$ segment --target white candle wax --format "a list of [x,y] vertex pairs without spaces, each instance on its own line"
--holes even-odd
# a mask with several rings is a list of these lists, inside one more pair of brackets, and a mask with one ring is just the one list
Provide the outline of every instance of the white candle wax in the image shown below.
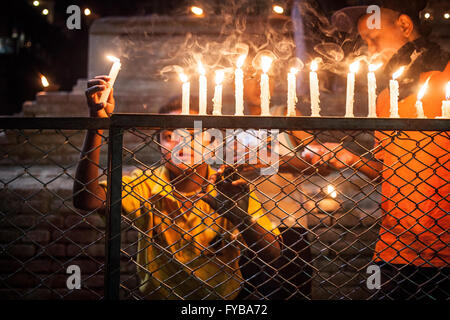
[[264,116],[270,116],[270,95],[269,82],[269,78],[267,74],[263,73],[261,76],[261,80],[260,84],[261,90],[261,115]]
[[397,80],[396,79],[401,75],[404,70],[404,66],[399,69],[393,75],[393,79],[389,81],[390,97],[390,117],[393,118],[399,118],[398,106],[399,88],[399,84]]
[[347,76],[347,86],[346,105],[346,110],[345,117],[354,117],[353,111],[354,95],[355,75],[355,73],[354,73],[349,72]]
[[295,116],[296,114],[296,105],[297,101],[296,90],[296,75],[297,71],[295,68],[291,68],[291,72],[288,73],[288,84],[287,105],[287,116]]
[[359,62],[355,62],[350,65],[350,71],[347,76],[347,85],[346,106],[346,110],[345,117],[354,117],[353,107],[354,105],[354,95],[355,79],[355,75],[358,70],[359,66]]
[[450,118],[450,100],[446,100],[442,101],[442,117],[445,118]]
[[188,80],[187,76],[183,74],[180,74],[180,78],[183,83],[182,86],[182,113],[183,115],[187,115],[189,114],[190,92],[190,83],[186,80]]
[[368,80],[368,117],[372,117],[375,118],[377,117],[376,110],[376,102],[377,98],[376,89],[377,87],[375,73],[374,73],[378,68],[382,66],[382,63],[380,63],[375,65],[373,64],[369,64],[368,68],[368,72],[369,71],[367,76]]
[[450,118],[450,82],[447,82],[445,89],[445,93],[446,99],[442,101],[442,116],[439,118]]
[[314,117],[319,117],[320,115],[320,105],[319,94],[320,96],[319,87],[319,82],[317,72],[318,66],[316,61],[311,62],[310,83],[310,88],[311,110],[311,116]]
[[399,118],[398,107],[399,86],[398,81],[397,80],[390,80],[389,84],[390,88],[390,117],[393,118]]
[[221,115],[222,113],[222,83],[224,76],[224,75],[223,71],[217,71],[216,74],[216,84],[214,93],[213,104],[214,102],[213,109],[213,115]]
[[417,117],[418,118],[426,118],[424,114],[423,106],[422,101],[418,100],[417,100],[415,104],[416,111]]
[[272,58],[271,58],[267,56],[263,56],[261,59],[261,64],[263,72],[261,75],[260,87],[261,93],[260,92],[261,108],[261,115],[264,116],[270,116],[270,96],[269,77],[267,73],[269,71],[271,63],[272,63]]
[[430,78],[428,78],[425,83],[420,89],[417,96],[417,100],[415,104],[417,118],[426,118],[424,112],[422,101],[421,101],[423,98],[427,89]]
[[99,102],[106,103],[110,94],[111,90],[112,86],[113,87],[121,66],[120,60],[118,58],[111,56],[106,57],[113,62],[109,75],[110,79],[109,81],[109,85],[106,89],[102,94]]
[[374,72],[369,72],[367,76],[368,78],[368,117],[372,117],[375,118],[377,117],[376,110],[376,80]]
[[200,73],[199,78],[199,115],[206,115],[207,111],[207,80],[205,74],[205,70],[200,62],[198,68]]
[[241,68],[245,60],[246,57],[247,56],[243,55],[238,58],[237,64],[236,62],[237,68],[235,71],[235,114],[236,116],[240,116],[244,115],[244,108],[243,91],[244,87],[243,80],[243,71]]
[[244,110],[243,89],[243,73],[242,69],[236,69],[235,72],[235,115],[237,116],[241,116],[244,114]]

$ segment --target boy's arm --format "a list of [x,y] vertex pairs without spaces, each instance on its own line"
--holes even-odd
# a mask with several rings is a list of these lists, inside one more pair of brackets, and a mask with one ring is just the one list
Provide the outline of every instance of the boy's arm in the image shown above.
[[[99,177],[98,172],[103,130],[88,130],[84,141],[75,177],[73,188],[73,203],[76,208],[84,210],[94,210],[103,208],[105,203],[106,195],[105,190],[99,185],[98,180]],[[114,111],[114,102],[112,90],[106,104],[100,101],[101,94],[108,86],[109,77],[105,76],[98,76],[88,82],[88,86],[86,94],[90,117],[101,118],[107,118]]]
[[342,145],[337,145],[333,143],[324,143],[324,149],[320,153],[320,155],[316,155],[312,162],[318,164],[319,166],[326,164],[338,170],[341,170],[350,167],[363,173],[371,179],[374,180],[378,180],[382,177],[380,174],[383,168],[382,162],[378,160],[371,160],[354,154],[350,151],[346,150]]
[[258,223],[254,217],[248,212],[249,208],[249,189],[247,183],[244,179],[238,179],[231,182],[226,179],[222,180],[219,178],[224,172],[224,166],[218,170],[217,174],[210,177],[210,182],[215,184],[218,193],[218,197],[213,197],[208,194],[200,194],[199,196],[213,208],[223,215],[224,217],[237,227],[241,234],[250,251],[256,253],[258,257],[266,263],[270,263],[276,260],[281,255],[281,245],[278,237],[272,232],[266,229]]

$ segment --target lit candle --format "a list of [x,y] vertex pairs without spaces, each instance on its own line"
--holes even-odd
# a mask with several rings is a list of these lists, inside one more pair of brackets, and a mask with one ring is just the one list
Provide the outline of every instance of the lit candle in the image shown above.
[[261,92],[260,96],[261,100],[261,115],[264,116],[270,116],[270,97],[269,78],[267,73],[269,70],[272,62],[272,58],[267,56],[262,56],[261,59],[261,63],[263,74],[262,72],[260,84]]
[[316,60],[311,61],[310,70],[311,68],[310,77],[310,88],[311,110],[311,116],[314,117],[319,117],[320,115],[320,108],[319,103],[320,105],[319,94],[320,94],[319,89],[319,82],[317,72],[318,68],[318,64]]
[[327,188],[327,194],[333,198],[336,198],[337,197],[337,193],[335,187],[332,185],[328,185]]
[[381,67],[382,63],[381,63],[374,65],[375,64],[370,64],[368,68],[369,70],[367,77],[368,79],[368,117],[372,117],[375,118],[377,117],[376,110],[376,97],[377,99],[376,88],[377,88],[376,83],[375,71],[380,67]]
[[182,81],[182,114],[184,115],[188,115],[189,113],[190,90],[190,83],[188,82],[188,78],[185,74],[181,73],[179,76],[181,81]]
[[222,113],[222,82],[224,78],[224,74],[223,70],[217,70],[215,74],[215,81],[216,85],[215,88],[213,101],[214,105],[213,110],[213,115],[221,115]]
[[424,84],[420,89],[417,96],[417,100],[415,104],[417,118],[426,118],[425,114],[424,116],[424,111],[422,101],[421,101],[427,89],[429,80],[431,78],[428,78]]
[[287,116],[296,116],[296,105],[297,101],[296,90],[296,73],[299,71],[295,68],[291,68],[287,78],[288,79],[288,83],[287,104]]
[[398,108],[399,86],[397,79],[400,77],[406,67],[402,66],[393,74],[392,79],[389,83],[390,91],[390,117],[395,118],[399,118]]
[[446,100],[443,100],[442,103],[442,118],[450,118],[450,82],[447,82],[445,90]]
[[41,75],[41,82],[43,87],[45,88],[49,87],[49,83],[47,79],[44,75]]
[[113,62],[109,75],[110,79],[109,81],[109,85],[106,89],[102,94],[100,100],[100,102],[106,103],[112,88],[114,84],[121,66],[120,60],[117,58],[113,56],[107,56],[108,59]]
[[198,65],[199,77],[199,115],[206,115],[207,111],[207,80],[205,74],[205,70],[201,62],[200,61]]
[[236,116],[240,116],[244,115],[244,110],[243,89],[244,86],[243,81],[243,70],[241,69],[246,58],[246,56],[245,55],[241,55],[238,59],[236,64],[237,68],[235,71],[235,114]]
[[350,65],[349,70],[350,71],[347,76],[347,87],[346,106],[346,110],[345,117],[354,117],[353,107],[354,105],[354,95],[355,79],[355,75],[357,72],[359,68],[359,61],[356,61]]

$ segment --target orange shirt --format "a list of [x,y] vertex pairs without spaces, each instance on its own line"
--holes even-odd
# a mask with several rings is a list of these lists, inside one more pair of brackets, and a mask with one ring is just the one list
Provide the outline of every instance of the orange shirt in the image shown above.
[[[450,204],[449,200],[450,188],[450,140],[449,131],[444,132],[418,131],[407,131],[401,132],[386,131],[375,133],[380,151],[376,152],[375,156],[384,163],[382,174],[383,179],[382,188],[382,203],[383,217],[378,240],[376,244],[374,257],[374,261],[383,261],[395,264],[411,264],[424,267],[438,267],[449,266],[450,260]],[[445,85],[450,79],[450,62],[443,72],[437,71],[422,73],[420,77],[421,86],[431,75],[427,92],[422,100],[425,116],[430,119],[441,115],[441,108],[442,102],[445,98]],[[415,102],[417,98],[415,94],[399,101],[399,114],[401,118],[416,118]],[[389,89],[381,92],[377,101],[377,111],[378,117],[389,117]]]

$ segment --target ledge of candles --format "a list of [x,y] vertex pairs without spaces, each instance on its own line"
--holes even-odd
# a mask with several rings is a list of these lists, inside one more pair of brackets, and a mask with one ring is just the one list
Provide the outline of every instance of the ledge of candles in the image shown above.
[[[261,116],[270,116],[270,104],[269,71],[275,57],[262,51],[257,57],[262,72],[260,79]],[[320,117],[320,97],[318,72],[320,59],[313,59],[310,64],[310,76],[309,74],[311,113],[311,117]],[[244,116],[244,100],[243,96],[244,82],[244,73],[242,69],[247,55],[240,55],[236,62],[236,68],[234,73],[235,91],[235,116]],[[286,103],[287,109],[286,116],[291,117],[296,116],[296,105],[298,101],[296,91],[297,87],[296,74],[304,67],[301,61],[296,65],[292,65],[287,76],[287,99]],[[354,118],[354,112],[355,78],[360,66],[360,60],[356,60],[349,65],[349,72],[347,76],[347,84],[345,114],[345,118]],[[376,81],[375,72],[382,64],[368,64],[367,82],[368,86],[368,118],[376,118]],[[398,109],[399,87],[399,79],[407,66],[402,66],[392,74],[392,78],[389,82],[390,110],[390,118],[400,118]],[[198,60],[199,102],[199,115],[207,115],[207,74],[202,62]],[[213,102],[213,115],[222,117],[222,101],[223,89],[222,84],[225,78],[225,70],[215,70],[215,86]],[[110,79],[108,88],[102,93],[101,102],[106,102],[120,70],[121,66],[120,59],[113,56],[106,56],[113,63],[109,75]],[[184,73],[179,73],[179,77],[182,84],[182,115],[189,115],[190,86],[189,77]],[[428,78],[418,91],[415,105],[417,118],[426,118],[422,100],[426,92],[430,78]],[[436,118],[450,118],[450,82],[447,82],[445,90],[445,98],[442,102],[442,116]]]

